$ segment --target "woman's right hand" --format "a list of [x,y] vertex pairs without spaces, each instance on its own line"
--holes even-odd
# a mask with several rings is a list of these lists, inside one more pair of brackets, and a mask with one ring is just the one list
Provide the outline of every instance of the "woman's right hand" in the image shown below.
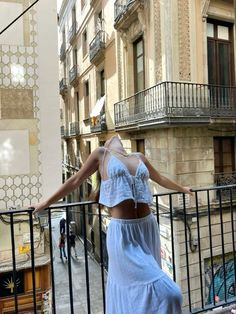
[[29,207],[34,209],[33,214],[37,219],[38,214],[48,207],[47,203],[44,201],[43,202],[39,202],[41,203],[31,205],[31,206]]

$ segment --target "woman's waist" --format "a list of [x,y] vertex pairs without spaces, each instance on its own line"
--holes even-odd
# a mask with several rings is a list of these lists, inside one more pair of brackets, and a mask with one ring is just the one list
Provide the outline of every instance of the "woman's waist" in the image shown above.
[[151,212],[149,207],[148,204],[144,203],[140,203],[134,204],[136,203],[132,200],[126,200],[113,207],[109,208],[110,215],[114,218],[119,219],[133,219],[142,218],[150,214]]

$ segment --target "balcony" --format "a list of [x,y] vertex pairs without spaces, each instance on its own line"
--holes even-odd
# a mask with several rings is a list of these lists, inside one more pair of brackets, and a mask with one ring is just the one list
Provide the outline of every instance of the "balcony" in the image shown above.
[[69,132],[68,128],[65,128],[65,126],[61,126],[61,138],[65,138],[69,137]]
[[[230,172],[228,173],[215,173],[214,176],[214,180],[216,185],[219,186],[235,185],[236,183],[236,172]],[[227,190],[223,190],[222,188],[221,194],[220,196],[217,192],[217,198],[222,197],[223,200],[229,198],[230,196],[230,191],[226,189]],[[233,198],[236,198],[236,189],[232,189],[231,193]]]
[[71,44],[72,43],[76,36],[77,28],[77,22],[73,22],[73,23],[70,29],[69,28],[68,39]]
[[230,124],[235,123],[236,107],[236,87],[218,86],[194,83],[170,82],[163,82],[153,87],[149,88],[119,102],[114,105],[115,119],[115,125],[116,129],[128,128],[132,129],[143,128],[150,128],[163,125],[189,125],[198,124],[223,123]]
[[89,46],[89,50],[90,62],[96,65],[97,65],[104,59],[105,45],[105,33],[103,30],[99,30],[94,38],[91,42]]
[[80,135],[79,122],[77,121],[73,122],[70,122],[69,125],[69,135],[72,136],[76,136]]
[[[154,204],[153,211],[160,225],[162,268],[180,285],[183,295],[183,313],[202,313],[222,307],[222,311],[232,304],[236,304],[235,277],[236,269],[235,258],[236,254],[235,245],[235,213],[236,199],[230,197],[224,202],[220,199],[215,201],[216,193],[221,194],[222,190],[229,190],[229,196],[236,185],[228,185],[228,186],[194,189],[195,197],[189,199],[187,195],[179,193],[165,193],[154,195]],[[87,313],[105,313],[105,291],[108,263],[108,258],[106,250],[106,233],[110,218],[99,204],[92,202],[54,204],[46,213],[48,225],[38,230],[46,232],[49,245],[50,285],[46,306],[55,313],[63,309],[64,313],[78,313],[82,310]],[[42,313],[45,305],[41,296],[46,292],[37,286],[39,281],[35,271],[36,263],[36,246],[30,245],[26,254],[30,262],[28,270],[32,279],[31,291],[22,286],[22,291],[18,293],[16,289],[12,289],[7,297],[0,297],[0,308],[7,312],[10,303],[11,310],[17,313],[28,305],[31,311]],[[28,237],[34,244],[34,235],[33,228],[37,222],[33,218],[31,209],[25,210],[0,211],[1,225],[5,220],[9,222],[4,233],[9,233],[11,246],[7,252],[12,256],[11,263],[8,262],[8,275],[12,276],[12,286],[18,286],[18,273],[21,263],[15,253],[19,245],[18,240],[18,228],[12,227],[19,222],[19,214],[25,214],[28,218],[27,223],[29,231]],[[67,261],[60,261],[57,244],[58,238],[58,227],[59,221],[62,216],[66,217],[67,243],[69,243],[69,230],[75,230],[79,238],[77,243],[79,256],[79,260],[75,259],[68,246],[66,247]],[[6,270],[4,264],[5,253],[0,246],[1,253],[0,274],[4,274]]]
[[62,78],[60,81],[59,86],[59,90],[61,95],[63,96],[67,94],[68,88],[67,82],[66,78]]
[[97,115],[99,116],[93,117],[91,118],[91,122],[90,127],[91,133],[93,133],[102,132],[107,130],[107,127],[105,113],[101,114]]
[[144,0],[116,0],[114,6],[114,25],[115,29],[119,30],[126,31],[135,20],[138,19],[138,13],[141,8],[143,11],[144,4]]
[[60,61],[64,61],[66,54],[66,46],[64,41],[61,45],[60,50]]
[[79,70],[78,65],[74,65],[69,71],[69,81],[70,85],[71,85],[75,86],[78,82],[79,76]]

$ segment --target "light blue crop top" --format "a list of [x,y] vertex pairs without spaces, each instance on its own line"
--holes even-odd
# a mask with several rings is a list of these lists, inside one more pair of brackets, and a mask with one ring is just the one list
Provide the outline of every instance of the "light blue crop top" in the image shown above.
[[99,203],[100,203],[108,207],[113,207],[125,200],[129,199],[134,200],[136,209],[137,203],[141,203],[152,204],[153,200],[148,181],[149,179],[149,172],[143,161],[139,157],[139,163],[136,169],[135,175],[131,175],[126,165],[117,157],[111,154],[110,158],[107,164],[107,171],[108,179],[104,180],[101,180]]

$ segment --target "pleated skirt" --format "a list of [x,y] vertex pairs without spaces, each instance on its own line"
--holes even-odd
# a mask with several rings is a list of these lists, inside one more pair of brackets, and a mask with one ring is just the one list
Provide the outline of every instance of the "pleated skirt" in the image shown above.
[[106,289],[106,314],[181,314],[182,297],[180,289],[161,269],[160,242],[159,228],[154,215],[151,214],[143,218],[135,219],[118,219],[112,218],[108,228],[107,237],[107,247],[109,259],[107,284]]

